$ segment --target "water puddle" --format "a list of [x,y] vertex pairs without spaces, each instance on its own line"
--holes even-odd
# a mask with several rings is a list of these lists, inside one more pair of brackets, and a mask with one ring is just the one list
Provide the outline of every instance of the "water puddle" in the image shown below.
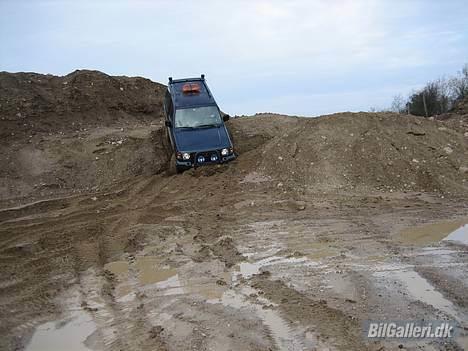
[[447,241],[451,241],[462,244],[468,246],[468,224],[466,224],[451,233],[446,237],[442,240]]
[[184,286],[184,290],[189,294],[194,295],[198,295],[207,300],[212,300],[221,298],[224,293],[229,287],[232,281],[232,272],[216,272],[214,278],[198,277],[199,278],[192,277],[183,279]]
[[258,295],[257,291],[252,288],[244,288],[239,292],[230,289],[224,293],[220,299],[212,300],[207,302],[214,303],[220,303],[224,306],[234,308],[238,310],[244,310],[258,317],[270,332],[276,345],[279,350],[295,350],[314,349],[314,344],[312,336],[308,336],[306,333],[295,330],[286,320],[284,320],[278,312],[269,308],[272,304],[265,298],[258,299],[259,303],[250,302],[247,296],[254,296]]
[[244,278],[247,279],[251,278],[254,275],[261,273],[262,268],[274,265],[287,264],[301,264],[316,265],[316,263],[309,261],[306,257],[294,258],[287,258],[279,256],[271,256],[255,262],[241,262],[239,265],[239,275]]
[[416,256],[422,256],[431,255],[444,256],[451,255],[458,252],[454,250],[437,247],[425,247],[427,248],[422,248],[422,250],[414,254]]
[[94,342],[92,340],[92,334],[96,331],[97,327],[91,316],[79,306],[79,294],[75,292],[71,298],[68,298],[64,304],[70,311],[66,317],[56,321],[53,321],[42,324],[37,327],[29,343],[24,350],[29,351],[40,351],[61,350],[80,351],[91,350],[91,346]]
[[[406,244],[421,245],[426,245],[443,240],[445,238],[451,233],[458,230],[457,229],[466,228],[466,224],[468,223],[468,219],[466,218],[458,220],[450,221],[446,221],[424,225],[406,229],[400,232],[399,238],[402,242]],[[468,235],[465,229],[464,239],[466,243]]]
[[116,279],[116,283],[114,287],[114,294],[116,301],[124,303],[133,301],[138,290],[153,293],[158,296],[169,296],[185,294],[198,295],[205,299],[213,299],[220,298],[226,290],[231,282],[231,272],[217,271],[216,267],[209,268],[205,267],[208,274],[195,274],[189,270],[188,272],[182,268],[178,270],[162,264],[160,259],[154,256],[142,256],[136,258],[132,264],[126,261],[117,261],[106,264],[104,268],[115,275]]
[[174,276],[178,272],[174,269],[168,268],[162,268],[160,264],[160,260],[154,257],[141,257],[136,260],[135,265],[138,271],[139,281],[141,285],[146,285],[155,283],[163,281],[169,278]]
[[207,271],[208,275],[194,275],[182,269],[178,270],[162,265],[160,259],[152,256],[137,257],[133,263],[122,261],[117,261],[106,264],[104,268],[116,276],[116,281],[114,293],[117,302],[129,302],[135,298],[137,289],[148,292],[152,291],[159,296],[168,296],[184,294],[198,295],[207,300],[212,300],[221,298],[232,282],[236,282],[240,277],[248,279],[257,274],[261,273],[263,268],[275,265],[280,269],[297,265],[306,266],[318,265],[306,257],[284,257],[275,255],[252,262],[242,262],[236,267],[237,271],[229,272],[216,271],[215,267]]
[[375,272],[374,275],[380,277],[378,276],[388,279],[400,281],[404,286],[408,293],[415,299],[432,306],[437,309],[460,321],[459,314],[452,302],[448,300],[425,279],[416,272],[412,270],[392,270],[386,271]]
[[104,269],[116,275],[116,276],[120,276],[127,275],[129,271],[129,266],[127,261],[114,261],[116,262],[111,262],[104,265]]
[[123,281],[128,278],[130,270],[131,269],[136,272],[140,285],[144,285],[153,284],[167,279],[175,275],[177,272],[176,270],[161,264],[161,260],[159,258],[152,256],[145,256],[143,257],[138,257],[132,266],[126,261],[119,261],[111,262],[105,265],[104,269],[116,275],[118,280],[122,280]]
[[157,289],[162,291],[162,295],[165,296],[183,294],[184,292],[183,286],[180,281],[179,276],[178,274],[173,274],[173,275],[169,277],[165,280],[159,282],[155,285]]
[[77,351],[90,350],[85,344],[88,337],[96,330],[96,326],[92,320],[92,318],[83,311],[77,311],[67,320],[56,322],[49,322],[37,327],[31,340],[26,349],[26,351],[39,351],[62,350]]

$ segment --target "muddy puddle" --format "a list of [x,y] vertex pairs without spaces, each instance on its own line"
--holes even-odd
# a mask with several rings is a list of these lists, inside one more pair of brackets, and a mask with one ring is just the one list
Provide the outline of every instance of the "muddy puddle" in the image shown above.
[[392,270],[385,270],[377,272],[373,274],[376,277],[395,282],[399,282],[413,300],[420,301],[437,309],[443,312],[460,323],[462,318],[453,303],[447,299],[428,281],[412,269],[394,269]]
[[270,266],[277,265],[293,265],[297,264],[306,265],[314,265],[318,264],[309,260],[305,257],[294,258],[289,258],[278,256],[272,256],[261,260],[253,262],[241,262],[239,265],[239,275],[244,278],[247,279],[251,278],[253,275],[260,274],[263,268]]
[[106,264],[104,268],[114,274],[116,278],[116,283],[114,289],[114,294],[118,302],[127,302],[132,301],[135,296],[137,291],[150,292],[158,296],[169,296],[185,294],[192,295],[198,295],[205,299],[213,299],[221,297],[226,290],[228,285],[231,281],[231,272],[219,272],[210,277],[205,277],[201,275],[191,274],[190,267],[181,267],[178,269],[162,265],[160,259],[152,256],[137,257],[134,262],[130,263],[126,261],[117,261]]
[[39,351],[62,350],[78,351],[91,350],[86,345],[88,339],[96,329],[96,326],[89,315],[83,311],[77,311],[68,319],[55,322],[49,322],[37,327],[31,340],[25,350],[28,351]]
[[263,324],[269,332],[279,351],[280,350],[310,350],[314,349],[316,345],[313,334],[304,330],[300,330],[284,319],[276,310],[271,308],[275,306],[265,298],[258,296],[258,291],[250,287],[244,287],[238,291],[234,290],[228,290],[218,299],[208,300],[209,303],[218,304],[254,315],[261,320]]
[[166,266],[161,267],[160,260],[154,257],[143,257],[137,259],[135,263],[135,268],[137,269],[139,282],[142,285],[146,285],[155,283],[163,281],[176,275],[177,272],[176,269],[170,268]]
[[[399,239],[402,242],[406,244],[417,245],[426,245],[443,240],[450,240],[465,243],[463,244],[468,245],[468,218],[450,221],[445,221],[408,228],[400,232]],[[453,237],[452,233],[457,233]]]
[[468,246],[468,224],[466,224],[451,233],[446,237],[442,240],[446,241],[450,241]]
[[155,257],[144,256],[135,259],[133,263],[125,261],[117,261],[106,264],[104,268],[115,276],[116,280],[114,292],[118,302],[124,302],[132,300],[137,290],[150,291],[160,296],[166,296],[182,294],[199,295],[206,299],[213,299],[221,297],[231,283],[241,278],[248,279],[274,265],[278,270],[287,269],[291,266],[315,266],[319,264],[306,257],[294,257],[272,256],[252,262],[241,262],[232,271],[218,272],[210,271],[211,277],[202,276],[190,273],[190,267],[180,267],[176,269],[161,264],[159,259]]
[[108,263],[104,266],[104,269],[118,276],[120,276],[128,274],[129,269],[129,265],[127,261],[116,261]]
[[181,282],[178,274],[174,272],[174,274],[169,276],[167,279],[160,281],[155,284],[155,288],[160,291],[161,291],[161,295],[166,296],[183,294],[186,292],[185,291]]
[[92,350],[92,336],[97,327],[92,318],[87,312],[80,308],[74,298],[71,304],[67,303],[66,306],[72,306],[66,316],[60,320],[48,322],[40,325],[36,328],[32,337],[25,349],[27,351],[45,351],[58,350],[81,351]]
[[112,273],[116,276],[117,282],[115,289],[115,295],[122,302],[130,299],[134,294],[134,286],[144,287],[147,285],[154,285],[156,289],[167,290],[167,294],[179,293],[181,284],[178,277],[177,270],[162,264],[160,258],[146,256],[136,258],[134,262],[130,263],[126,261],[119,261],[111,262],[105,265],[104,269]]
[[174,276],[177,272],[176,270],[161,264],[161,260],[156,257],[148,257],[146,256],[137,258],[132,266],[126,261],[119,261],[111,262],[105,265],[104,269],[112,273],[120,280],[124,280],[128,278],[130,269],[135,270],[140,285],[146,285],[156,283],[167,279],[172,276]]

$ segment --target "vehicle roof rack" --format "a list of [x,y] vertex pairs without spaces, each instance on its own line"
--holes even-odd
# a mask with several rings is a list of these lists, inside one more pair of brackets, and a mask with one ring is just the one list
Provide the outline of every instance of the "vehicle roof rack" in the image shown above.
[[171,77],[169,77],[169,84],[176,83],[184,82],[199,81],[204,81],[205,79],[205,74],[201,74],[201,76],[200,77],[188,78],[178,79],[174,79]]

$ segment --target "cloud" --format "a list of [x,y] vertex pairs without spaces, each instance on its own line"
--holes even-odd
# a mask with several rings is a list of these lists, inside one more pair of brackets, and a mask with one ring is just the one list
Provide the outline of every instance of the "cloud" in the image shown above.
[[[13,2],[0,2],[0,31],[4,34],[0,64],[5,70],[27,70],[64,74],[76,68],[95,68],[114,74],[141,75],[164,82],[170,74],[175,77],[190,76],[204,72],[221,95],[219,100],[233,107],[232,113],[252,110],[256,102],[263,109],[264,101],[284,101],[282,111],[289,105],[292,112],[296,103],[314,102],[301,111],[315,114],[327,99],[303,99],[299,102],[290,97],[295,95],[352,96],[360,101],[360,106],[381,105],[373,91],[386,94],[391,87],[416,85],[437,77],[441,72],[450,73],[458,69],[468,56],[466,20],[468,11],[462,0],[444,2],[429,0],[402,1],[398,0],[257,0],[221,1],[207,0],[187,1],[165,0],[67,1],[54,0],[29,2],[20,0]],[[351,99],[342,98],[351,105]],[[369,99],[363,100],[367,92]]]

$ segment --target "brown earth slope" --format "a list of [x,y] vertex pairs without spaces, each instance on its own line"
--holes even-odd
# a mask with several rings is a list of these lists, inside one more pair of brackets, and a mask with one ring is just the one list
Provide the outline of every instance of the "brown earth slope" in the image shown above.
[[165,161],[157,152],[159,136],[156,130],[160,127],[164,86],[140,77],[112,77],[100,72],[80,70],[61,77],[31,73],[14,73],[0,72],[0,149],[0,195],[1,201],[28,196],[46,197],[56,193],[71,193],[98,188],[135,175],[157,173]]
[[62,77],[32,73],[16,73],[0,72],[0,115],[2,126],[0,130],[1,144],[9,143],[19,137],[30,138],[39,133],[54,133],[77,132],[81,130],[98,126],[102,127],[112,125],[121,121],[124,125],[142,121],[147,122],[161,117],[162,99],[165,86],[140,77],[112,77],[98,71],[78,70]]
[[[0,73],[0,122],[2,137],[0,151],[0,350],[83,348],[102,350],[391,350],[399,348],[414,350],[463,350],[468,339],[407,341],[370,340],[363,337],[362,326],[366,320],[450,319],[460,322],[463,334],[468,315],[466,246],[439,240],[468,220],[468,138],[463,124],[385,113],[343,113],[311,119],[267,114],[232,119],[228,124],[238,155],[236,162],[216,167],[204,167],[173,176],[167,173],[168,155],[161,112],[163,86],[142,78],[112,77],[93,71],[78,71],[61,78],[27,73]],[[64,346],[59,343],[63,335],[69,336]],[[435,221],[434,227],[418,227]]]
[[[133,176],[142,174],[149,175],[164,171],[168,156],[163,144],[162,111],[162,98],[164,86],[142,78],[112,77],[96,71],[76,71],[63,77],[30,73],[0,73],[0,119],[2,136],[0,146],[0,193],[2,202],[26,197],[43,198],[58,193],[73,193],[104,188]],[[467,156],[465,129],[452,124],[416,117],[385,113],[343,113],[311,119],[259,114],[254,117],[233,119],[229,124],[240,157],[236,171],[241,172],[255,171],[286,185],[330,191],[343,189],[350,190],[363,188],[379,191],[426,191],[458,194],[466,192]]]

